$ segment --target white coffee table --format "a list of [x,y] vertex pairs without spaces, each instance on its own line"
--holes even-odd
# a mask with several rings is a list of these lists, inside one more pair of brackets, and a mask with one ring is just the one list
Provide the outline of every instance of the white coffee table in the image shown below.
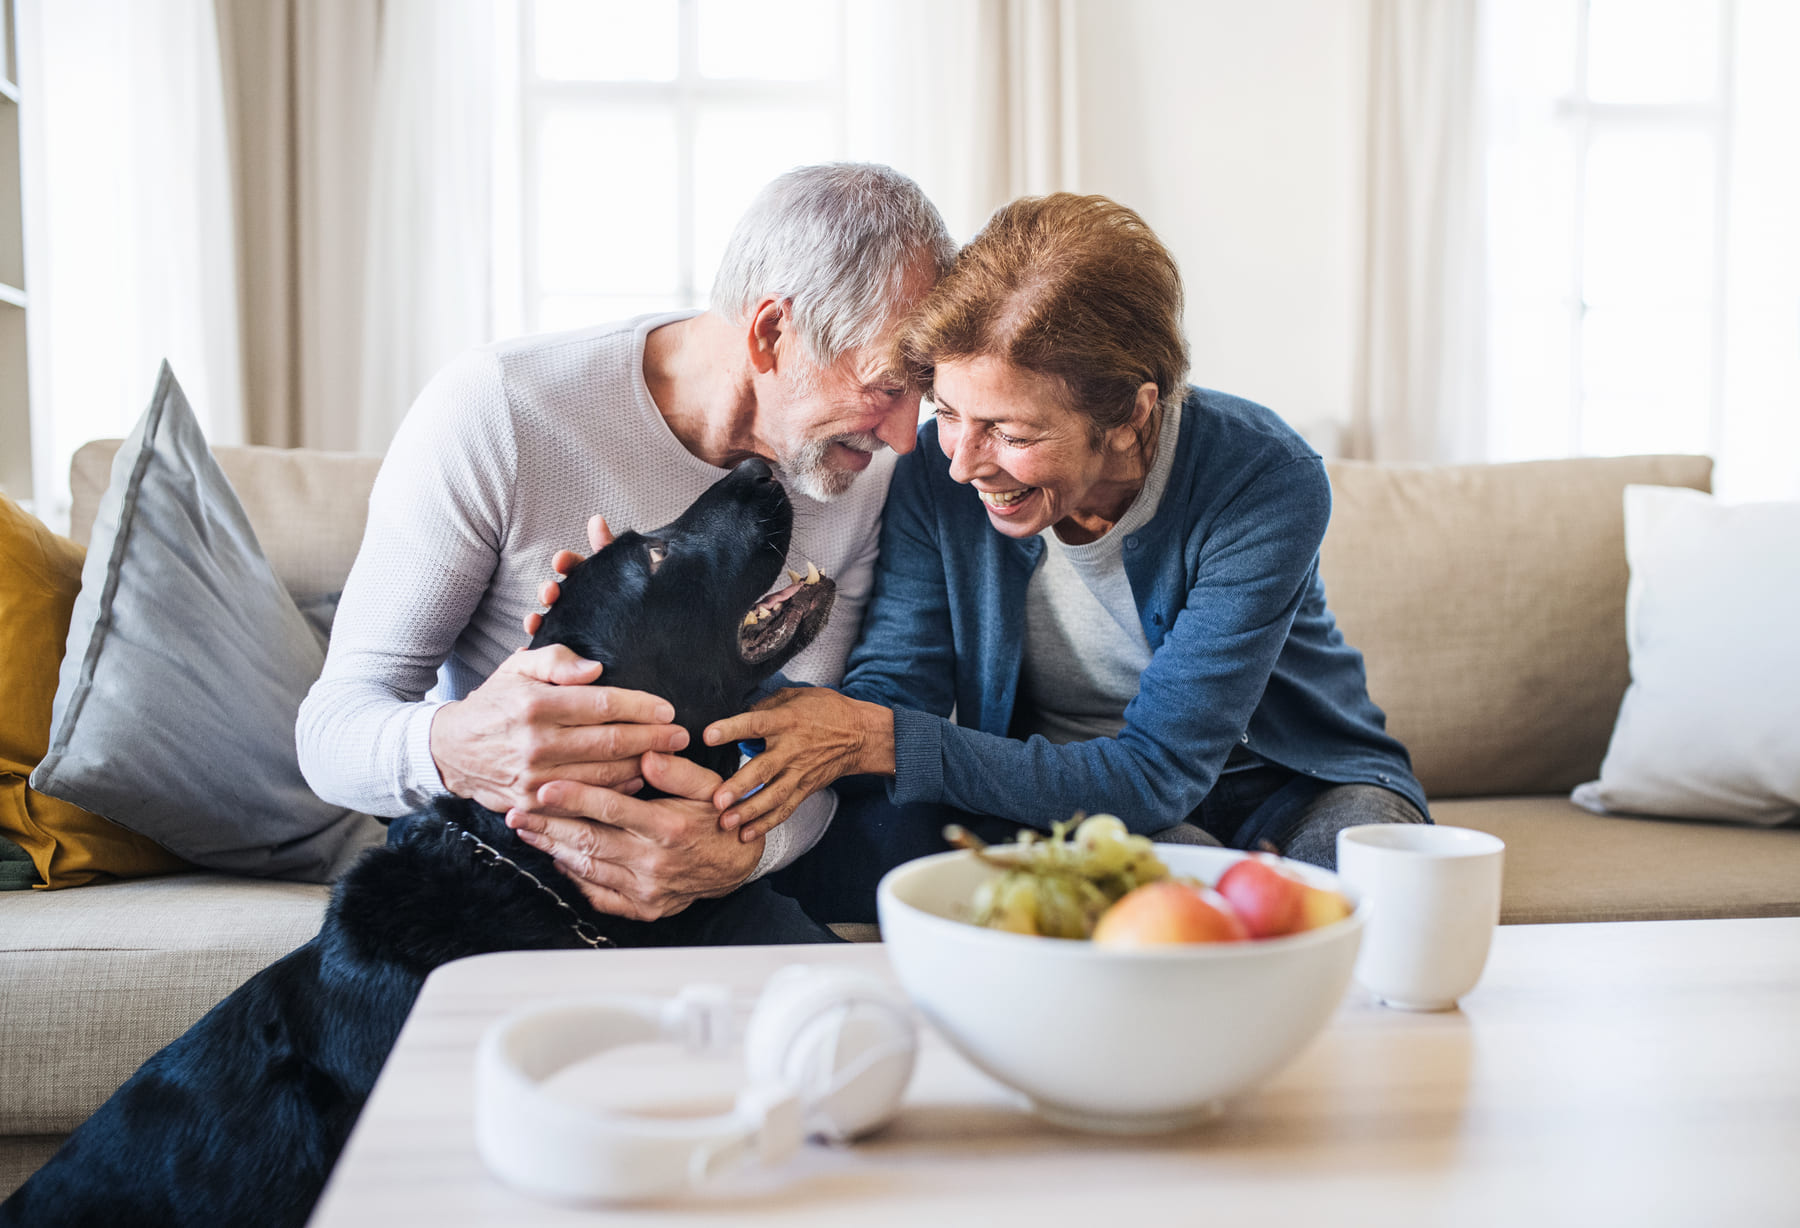
[[[826,1225],[1092,1225],[1099,1228],[1175,1225],[1725,1225],[1800,1224],[1800,918],[1502,927],[1483,981],[1455,1013],[1416,1016],[1384,1009],[1355,987],[1323,1034],[1294,1064],[1211,1126],[1173,1136],[1125,1139],[1076,1134],[1039,1122],[1013,1094],[967,1065],[928,1029],[905,1109],[884,1135],[850,1148],[811,1147],[784,1169],[738,1176],[678,1201],[620,1211],[538,1203],[499,1184],[478,1159],[472,1132],[472,1050],[486,1026],[517,1004],[589,992],[669,992],[695,980],[726,983],[752,994],[777,966],[798,961],[840,963],[888,974],[880,945],[506,954],[443,967],[427,983],[311,1222],[318,1228],[543,1224]],[[654,1083],[696,1103],[716,1090],[724,1070],[649,1061],[592,1068],[571,1086],[616,1103]]]

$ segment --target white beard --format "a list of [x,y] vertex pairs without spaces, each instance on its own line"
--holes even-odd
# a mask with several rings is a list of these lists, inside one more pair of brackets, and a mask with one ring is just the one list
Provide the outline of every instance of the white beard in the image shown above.
[[826,439],[805,441],[789,456],[778,458],[778,463],[797,489],[815,501],[828,502],[848,492],[860,472],[835,468],[826,460],[831,446],[837,442],[862,451],[875,452],[887,446],[872,433],[836,436]]

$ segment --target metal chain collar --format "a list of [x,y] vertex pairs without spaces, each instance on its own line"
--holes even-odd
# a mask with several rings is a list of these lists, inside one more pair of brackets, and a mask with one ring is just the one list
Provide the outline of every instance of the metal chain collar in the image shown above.
[[571,919],[571,927],[578,939],[591,948],[610,948],[616,945],[612,940],[601,934],[557,893],[530,871],[465,829],[451,823],[461,838],[475,845],[477,859],[498,865],[505,865],[527,880],[541,892],[550,897]]

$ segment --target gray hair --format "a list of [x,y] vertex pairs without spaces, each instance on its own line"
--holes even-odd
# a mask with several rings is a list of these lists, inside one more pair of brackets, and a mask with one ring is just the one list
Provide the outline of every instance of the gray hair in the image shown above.
[[760,300],[772,297],[788,301],[797,332],[811,360],[828,367],[842,355],[879,342],[898,309],[908,274],[927,258],[934,266],[934,280],[949,269],[957,248],[937,210],[908,176],[878,164],[833,163],[798,168],[784,173],[762,189],[733,230],[711,291],[711,309],[734,320],[745,320]]

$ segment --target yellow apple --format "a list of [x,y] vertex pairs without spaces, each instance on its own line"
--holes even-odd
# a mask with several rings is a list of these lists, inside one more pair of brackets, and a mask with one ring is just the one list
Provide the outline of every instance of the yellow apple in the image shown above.
[[1350,915],[1352,907],[1347,899],[1338,892],[1307,885],[1301,904],[1301,921],[1297,929],[1303,931],[1322,927],[1342,920]]
[[1095,944],[1126,947],[1184,943],[1221,942],[1247,940],[1250,934],[1227,900],[1212,889],[1172,880],[1163,880],[1142,885],[1119,899],[1100,918],[1092,936]]

